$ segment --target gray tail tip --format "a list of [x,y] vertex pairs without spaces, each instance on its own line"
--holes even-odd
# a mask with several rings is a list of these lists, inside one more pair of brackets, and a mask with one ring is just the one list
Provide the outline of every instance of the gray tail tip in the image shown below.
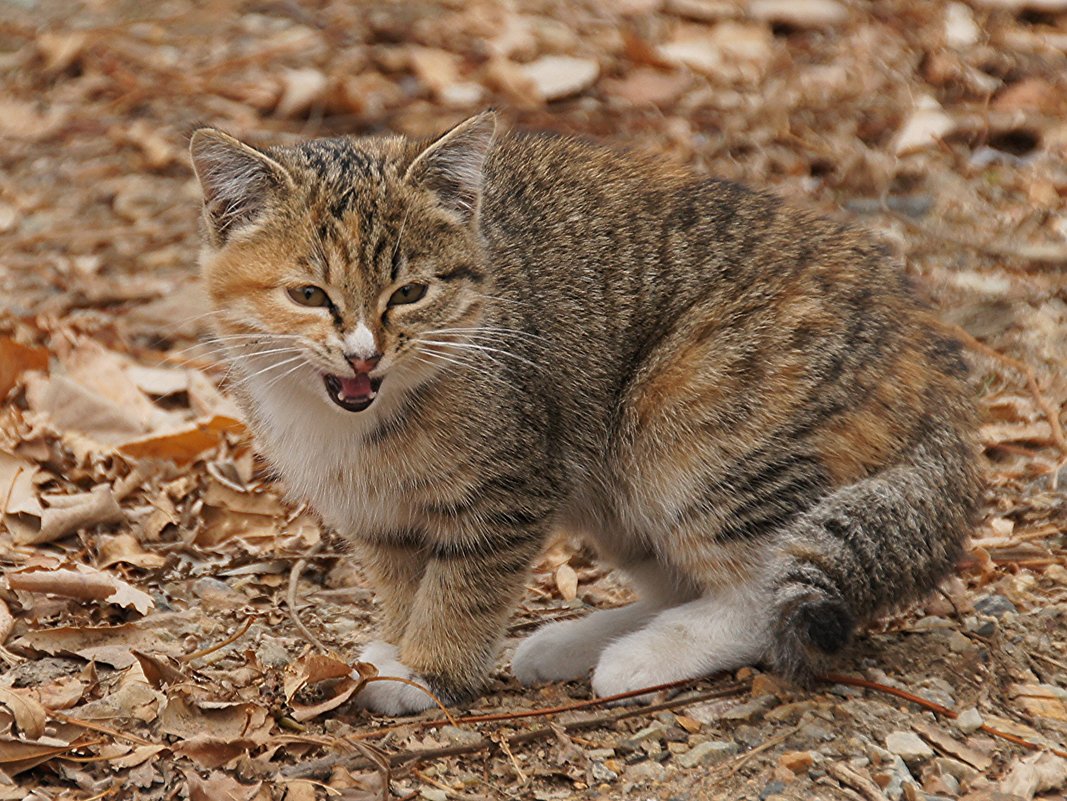
[[849,608],[842,600],[823,596],[801,602],[795,606],[778,621],[778,635],[774,644],[773,667],[785,678],[801,686],[810,687],[828,659],[845,648],[851,640],[855,625],[855,620]]

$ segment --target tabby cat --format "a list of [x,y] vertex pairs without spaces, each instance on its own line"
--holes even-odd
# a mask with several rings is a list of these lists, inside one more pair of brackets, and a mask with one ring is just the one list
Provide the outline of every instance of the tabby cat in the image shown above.
[[[634,582],[638,602],[540,628],[514,651],[513,672],[525,684],[591,677],[595,693],[606,695],[764,662],[789,680],[808,683],[864,620],[930,590],[952,569],[975,515],[980,490],[972,447],[973,413],[957,343],[938,330],[882,247],[846,226],[783,205],[777,198],[643,157],[557,136],[497,135],[494,114],[483,112],[428,143],[400,137],[320,139],[289,147],[252,148],[213,128],[196,131],[190,149],[204,195],[203,271],[249,425],[293,496],[309,500],[327,524],[350,538],[380,594],[382,631],[360,656],[384,674],[414,679],[451,704],[465,703],[481,692],[529,570],[554,529],[578,532]],[[386,714],[412,713],[433,703],[424,693],[398,682],[376,682],[360,693],[363,705]]]

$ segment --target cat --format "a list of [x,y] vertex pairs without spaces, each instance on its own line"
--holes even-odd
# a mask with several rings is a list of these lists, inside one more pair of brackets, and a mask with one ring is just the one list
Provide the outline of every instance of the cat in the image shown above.
[[[578,532],[633,581],[639,601],[541,628],[516,647],[511,667],[523,685],[591,677],[593,692],[606,696],[760,662],[789,680],[808,685],[865,620],[931,590],[953,567],[975,518],[980,492],[973,439],[976,425],[959,345],[937,326],[887,252],[863,233],[729,182],[698,177],[682,167],[560,136],[497,134],[495,113],[485,111],[430,142],[399,137],[322,139],[258,150],[212,128],[195,132],[190,153],[204,194],[202,269],[240,402],[259,445],[294,497],[307,499],[327,524],[349,538],[378,591],[381,635],[359,655],[384,674],[412,679],[450,704],[465,704],[482,692],[529,571],[553,530]],[[425,693],[399,682],[375,682],[358,694],[363,706],[390,715],[414,713],[434,703]]]

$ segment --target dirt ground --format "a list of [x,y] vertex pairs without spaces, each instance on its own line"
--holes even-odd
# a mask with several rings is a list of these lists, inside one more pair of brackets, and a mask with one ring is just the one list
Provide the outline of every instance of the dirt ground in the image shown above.
[[[1067,451],[1063,433],[1067,376],[1067,3],[1062,0],[636,0],[395,2],[0,0],[0,561],[0,799],[573,799],[1049,799],[1067,793]],[[489,105],[511,126],[573,133],[690,164],[695,170],[770,188],[797,203],[873,229],[899,253],[902,266],[966,340],[984,420],[987,508],[958,573],[929,602],[888,617],[855,641],[833,678],[811,693],[792,690],[754,669],[660,692],[652,708],[591,705],[587,682],[523,691],[507,670],[510,648],[539,623],[623,602],[627,591],[566,539],[551,548],[532,579],[489,693],[470,707],[396,722],[368,716],[349,702],[360,686],[346,661],[373,632],[374,599],[341,542],[305,509],[284,504],[226,395],[225,376],[199,342],[208,329],[196,277],[198,191],[185,152],[190,132],[207,123],[262,145],[345,132],[429,135]]]

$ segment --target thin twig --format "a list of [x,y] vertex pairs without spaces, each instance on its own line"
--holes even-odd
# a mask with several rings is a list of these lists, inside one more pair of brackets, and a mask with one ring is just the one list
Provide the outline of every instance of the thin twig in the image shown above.
[[460,722],[450,713],[444,703],[430,689],[411,680],[402,677],[386,676],[373,676],[363,679],[364,683],[383,681],[388,681],[400,683],[416,688],[430,697],[446,717],[444,722],[454,726]]
[[181,657],[180,656],[179,661],[187,663],[211,654],[231,644],[248,632],[257,615],[250,615],[246,620],[242,627],[222,641],[216,644]]
[[[898,697],[954,720],[958,717],[958,713],[947,707],[904,690],[861,678],[836,674],[827,674],[817,678],[821,681],[833,684],[838,683],[878,691]],[[1013,734],[1005,732],[983,723],[978,729],[991,735],[1031,750],[1047,750],[1060,757],[1067,758],[1067,750],[1035,743]]]
[[57,711],[50,710],[48,714],[55,720],[99,733],[106,734],[118,739],[123,739],[144,746],[158,745],[135,735],[123,732],[99,723],[71,717]]
[[[679,697],[657,704],[617,711],[552,726],[546,726],[507,737],[507,745],[512,747],[553,737],[559,729],[569,734],[573,732],[605,726],[628,718],[650,715],[661,711],[688,706],[709,700],[725,698],[743,693],[748,688],[742,684],[733,684],[726,687],[686,697]],[[474,743],[431,749],[422,749],[397,752],[390,757],[390,766],[395,769],[408,764],[474,753],[491,749],[496,744],[491,738],[484,738]],[[317,775],[327,776],[336,766],[343,765],[350,769],[370,767],[345,756],[337,755],[283,770],[283,775],[292,778],[300,778]],[[347,736],[346,741],[364,739],[364,734]],[[401,726],[395,726],[376,730],[379,734]],[[445,721],[433,721],[437,726]],[[649,688],[636,693],[647,693]],[[415,725],[426,722],[415,721]],[[464,717],[457,722],[465,722]]]
[[294,624],[311,644],[320,652],[326,654],[329,650],[304,624],[300,618],[297,611],[296,596],[299,579],[310,558],[314,557],[323,546],[320,540],[306,556],[299,559],[295,562],[291,570],[288,583],[287,604],[290,617]]

